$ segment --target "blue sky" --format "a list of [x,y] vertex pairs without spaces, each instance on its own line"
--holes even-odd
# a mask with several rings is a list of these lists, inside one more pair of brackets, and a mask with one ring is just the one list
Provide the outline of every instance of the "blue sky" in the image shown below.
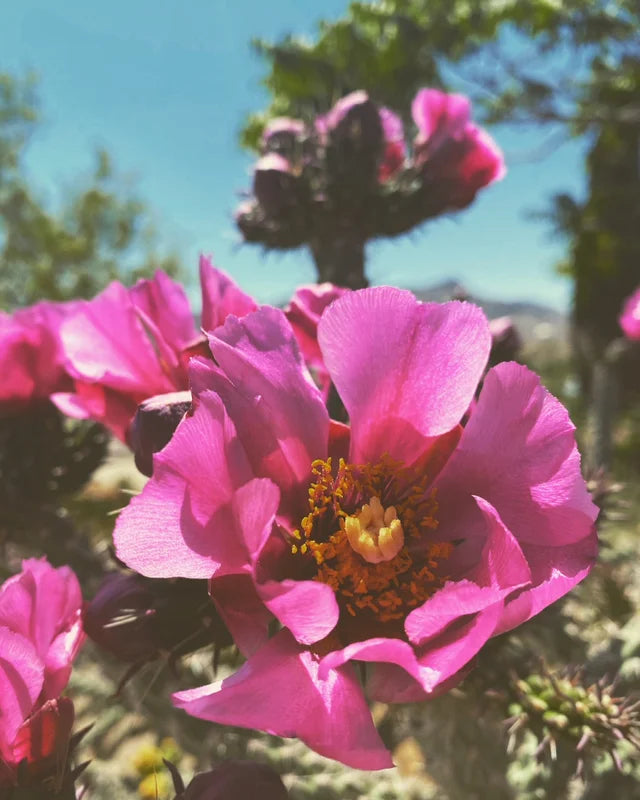
[[[80,175],[89,171],[96,146],[105,146],[114,157],[117,168],[132,179],[139,193],[154,210],[154,222],[165,243],[176,247],[195,274],[198,252],[212,252],[215,262],[264,303],[286,299],[298,283],[313,281],[314,271],[306,252],[264,255],[258,247],[240,245],[232,217],[238,192],[249,187],[251,158],[237,146],[237,132],[247,112],[263,108],[269,99],[258,84],[265,67],[249,48],[251,37],[277,38],[286,33],[311,34],[319,17],[336,18],[346,10],[348,0],[218,0],[110,0],[109,4],[88,0],[5,0],[0,11],[0,70],[34,69],[39,75],[44,122],[29,149],[27,166],[35,183],[53,203]],[[429,223],[411,237],[370,245],[368,267],[371,282],[418,288],[454,277],[482,296],[540,301],[560,309],[568,307],[569,285],[552,271],[563,252],[562,243],[551,241],[546,225],[526,220],[526,211],[543,208],[554,191],[582,191],[584,142],[565,144],[542,161],[527,160],[543,139],[540,131],[491,130],[505,152],[510,170],[503,182],[486,190],[468,211]]]

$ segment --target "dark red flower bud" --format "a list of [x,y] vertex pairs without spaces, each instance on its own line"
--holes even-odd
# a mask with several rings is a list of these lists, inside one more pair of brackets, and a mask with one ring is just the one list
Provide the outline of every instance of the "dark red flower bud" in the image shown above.
[[522,340],[519,332],[513,321],[510,317],[506,316],[490,320],[489,325],[492,338],[492,343],[489,364],[493,366],[504,361],[511,361],[517,358],[522,347]]
[[0,757],[0,800],[70,800],[75,797],[74,777],[79,771],[71,769],[71,758],[76,738],[70,735],[74,720],[74,706],[70,698],[62,697],[55,700],[48,700],[21,725],[14,740],[9,746],[8,757],[10,764]]
[[266,126],[263,133],[262,142],[262,149],[264,153],[270,152],[279,154],[287,158],[293,158],[296,154],[296,150],[299,146],[299,141],[305,136],[305,125],[301,120],[285,117],[279,117],[271,120]]
[[84,629],[93,641],[122,660],[130,663],[150,661],[165,653],[176,657],[210,644],[224,646],[231,643],[231,639],[209,596],[207,582],[184,579],[167,580],[147,578],[137,574],[112,573],[106,577],[84,614]]
[[12,760],[19,765],[19,771],[26,770],[31,778],[44,778],[55,773],[66,760],[75,714],[72,700],[66,697],[62,697],[56,700],[47,701],[43,706],[24,722],[20,728],[12,745]]
[[331,195],[342,205],[346,202],[348,207],[358,203],[357,198],[366,195],[377,182],[380,165],[383,159],[385,145],[383,125],[378,108],[363,91],[357,91],[341,99],[328,114],[316,120],[316,127],[326,144],[326,166]]
[[128,436],[129,443],[134,453],[136,466],[144,475],[151,476],[153,469],[153,454],[162,450],[169,441],[182,418],[191,408],[191,394],[188,390],[159,395],[149,398],[139,405],[134,418],[130,426]]
[[208,772],[195,776],[186,789],[176,800],[246,800],[255,798],[259,800],[288,800],[289,795],[279,775],[268,766],[249,761],[232,760],[223,763]]
[[287,159],[275,153],[269,153],[259,159],[255,166],[253,186],[254,194],[267,216],[276,217],[280,215],[297,202],[298,194],[297,186],[298,179]]

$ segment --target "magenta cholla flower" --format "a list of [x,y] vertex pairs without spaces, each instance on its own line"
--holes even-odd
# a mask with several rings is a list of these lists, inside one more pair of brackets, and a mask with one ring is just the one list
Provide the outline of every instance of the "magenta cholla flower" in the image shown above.
[[377,105],[363,89],[339,99],[329,111],[305,125],[300,121],[280,118],[267,127],[262,143],[262,155],[256,164],[251,197],[241,203],[234,217],[245,242],[259,243],[268,248],[286,250],[308,245],[320,279],[354,289],[368,285],[364,269],[366,244],[372,239],[402,235],[432,218],[466,208],[481,189],[502,178],[506,171],[502,153],[489,134],[471,121],[469,100],[461,95],[448,95],[432,88],[418,91],[411,108],[418,133],[411,145],[406,142],[402,119],[391,110]]
[[[476,409],[463,429],[459,424],[483,375],[492,340],[482,311],[469,303],[419,303],[410,292],[384,287],[347,293],[325,310],[317,330],[323,360],[350,417],[350,427],[330,420],[320,391],[308,380],[295,338],[282,312],[266,307],[241,319],[231,317],[208,337],[215,361],[193,360],[190,368],[195,413],[182,421],[170,443],[156,458],[153,478],[120,516],[114,536],[119,558],[148,576],[210,578],[210,592],[247,662],[231,679],[176,694],[173,701],[196,717],[298,737],[323,755],[366,770],[393,765],[375,729],[364,697],[394,703],[427,698],[457,682],[488,638],[518,626],[564,594],[589,573],[598,550],[594,522],[597,512],[582,480],[573,427],[564,407],[542,387],[537,376],[518,363],[501,364],[488,372]],[[369,662],[363,687],[351,661]],[[283,628],[269,639],[269,611]]]
[[323,311],[333,302],[350,290],[329,283],[305,285],[298,288],[284,311],[287,318],[293,330],[299,347],[305,362],[312,374],[315,383],[321,390],[326,400],[331,383],[331,379],[324,363],[321,350],[318,343],[317,334],[318,327]]
[[414,142],[414,161],[437,190],[447,198],[447,206],[454,208],[463,208],[471,203],[479,189],[501,179],[505,173],[504,159],[498,147],[488,133],[470,121],[471,107],[468,98],[454,94],[449,95],[434,89],[423,89],[418,92],[412,104],[412,115],[419,132]]
[[405,145],[403,124],[400,117],[385,107],[381,107],[379,111],[384,137],[384,150],[382,160],[379,168],[378,179],[383,183],[396,174],[405,162],[407,153]]
[[503,316],[489,320],[489,328],[492,339],[492,344],[489,362],[492,366],[504,361],[516,360],[522,348],[523,344],[521,335],[514,321],[508,316]]
[[81,625],[82,599],[79,584],[73,572],[67,567],[54,569],[44,560],[30,559],[23,562],[23,571],[7,580],[0,588],[0,787],[15,780],[17,764],[26,759],[30,769],[37,774],[53,756],[53,766],[60,767],[66,757],[73,718],[73,705],[69,699],[59,697],[68,682],[72,663],[85,638]]
[[0,407],[3,413],[21,411],[29,404],[47,399],[51,393],[70,389],[73,383],[66,371],[64,354],[59,337],[59,329],[63,321],[76,307],[77,303],[61,303],[41,302],[30,307],[16,311],[12,316],[0,312],[0,373],[2,377],[0,384]]
[[631,340],[640,340],[640,286],[625,302],[619,320],[620,325],[626,337]]
[[[69,315],[62,325],[60,333],[69,372],[77,382],[72,392],[53,394],[52,399],[63,412],[72,417],[93,419],[102,423],[123,440],[139,403],[152,396],[188,388],[187,363],[193,352],[207,352],[206,342],[196,327],[187,297],[181,286],[159,270],[152,280],[141,280],[130,290],[115,281],[93,300],[79,302],[74,313]],[[231,313],[242,315],[256,307],[254,301],[242,292],[227,275],[213,268],[206,256],[199,261],[203,303],[202,325],[213,329]]]
[[[78,302],[62,324],[60,334],[68,371],[76,382],[72,390],[53,394],[52,399],[61,411],[71,417],[92,419],[105,425],[123,441],[130,441],[130,426],[139,404],[152,397],[189,389],[188,362],[195,355],[211,357],[206,337],[197,329],[189,303],[182,287],[161,271],[152,280],[140,280],[131,290],[115,281],[93,300]],[[241,317],[257,308],[256,302],[236,285],[229,276],[213,267],[208,257],[200,258],[200,276],[202,295],[202,330],[214,330],[231,314]],[[304,295],[292,301],[299,305],[313,304],[314,313],[338,295],[321,286],[317,291],[323,299],[316,301],[313,288],[306,289]],[[310,329],[307,323],[301,334],[307,341]]]

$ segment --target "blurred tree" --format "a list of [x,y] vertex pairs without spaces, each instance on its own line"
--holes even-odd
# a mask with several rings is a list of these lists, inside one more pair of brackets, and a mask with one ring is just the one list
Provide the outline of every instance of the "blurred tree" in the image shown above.
[[256,149],[266,121],[273,116],[309,117],[328,108],[342,95],[359,88],[367,91],[374,102],[406,112],[417,89],[426,85],[464,90],[485,111],[485,121],[502,121],[570,124],[573,132],[579,132],[620,112],[607,105],[597,88],[614,80],[618,67],[630,57],[638,58],[638,28],[640,24],[640,4],[633,0],[448,0],[383,0],[375,3],[353,2],[342,20],[320,23],[316,41],[290,36],[275,45],[258,39],[253,46],[267,61],[269,71],[263,82],[272,97],[267,111],[250,116],[240,137],[245,146]]
[[92,296],[109,281],[116,278],[134,280],[159,268],[175,275],[179,269],[175,255],[158,255],[154,236],[144,204],[127,189],[122,187],[114,173],[109,155],[104,151],[97,151],[94,173],[87,183],[65,198],[60,209],[53,211],[42,203],[35,189],[27,179],[24,168],[24,152],[39,121],[39,110],[34,76],[20,77],[0,72],[0,307],[7,308],[28,304],[43,298],[58,300]]
[[555,222],[556,230],[569,239],[569,254],[561,270],[574,281],[573,314],[574,343],[583,391],[591,398],[592,467],[609,466],[612,455],[612,427],[617,408],[623,403],[628,393],[640,387],[640,351],[622,339],[618,320],[623,302],[640,283],[640,114],[640,60],[627,59],[615,75],[594,87],[594,99],[603,106],[617,109],[619,113],[601,125],[587,156],[588,196],[582,203],[566,194],[556,196],[550,216]]

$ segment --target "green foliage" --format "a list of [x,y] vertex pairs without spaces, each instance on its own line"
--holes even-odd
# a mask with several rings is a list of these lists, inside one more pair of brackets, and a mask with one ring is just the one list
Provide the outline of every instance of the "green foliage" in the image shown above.
[[[463,88],[484,110],[485,120],[569,123],[577,133],[595,122],[607,119],[616,111],[595,99],[593,89],[612,80],[624,59],[635,53],[640,7],[635,0],[419,0],[381,0],[375,3],[353,2],[342,20],[321,23],[315,41],[289,36],[274,45],[258,39],[253,45],[268,64],[268,73],[263,82],[273,99],[267,112],[251,115],[241,135],[243,146],[256,149],[267,118],[284,115],[306,118],[329,107],[341,96],[356,89],[366,89],[376,103],[406,110],[417,88],[427,85],[448,88]],[[608,74],[597,68],[606,63]]]
[[617,320],[623,301],[636,287],[640,278],[640,237],[640,182],[638,178],[638,139],[640,131],[640,63],[627,62],[625,73],[618,76],[618,80],[598,88],[596,101],[621,110],[636,108],[637,118],[611,120],[603,125],[587,159],[589,182],[589,198],[565,223],[571,238],[571,274],[575,282],[574,312],[577,325],[594,340],[594,344],[598,349],[620,334]]
[[172,274],[177,274],[178,264],[175,255],[158,255],[146,207],[119,179],[113,169],[109,155],[104,151],[97,152],[93,174],[85,184],[63,198],[60,209],[52,210],[43,204],[36,189],[27,180],[24,170],[24,152],[39,119],[34,77],[18,79],[0,72],[0,307],[8,308],[29,304],[43,298],[58,300],[92,296],[113,279],[120,278],[130,281],[161,268]]

